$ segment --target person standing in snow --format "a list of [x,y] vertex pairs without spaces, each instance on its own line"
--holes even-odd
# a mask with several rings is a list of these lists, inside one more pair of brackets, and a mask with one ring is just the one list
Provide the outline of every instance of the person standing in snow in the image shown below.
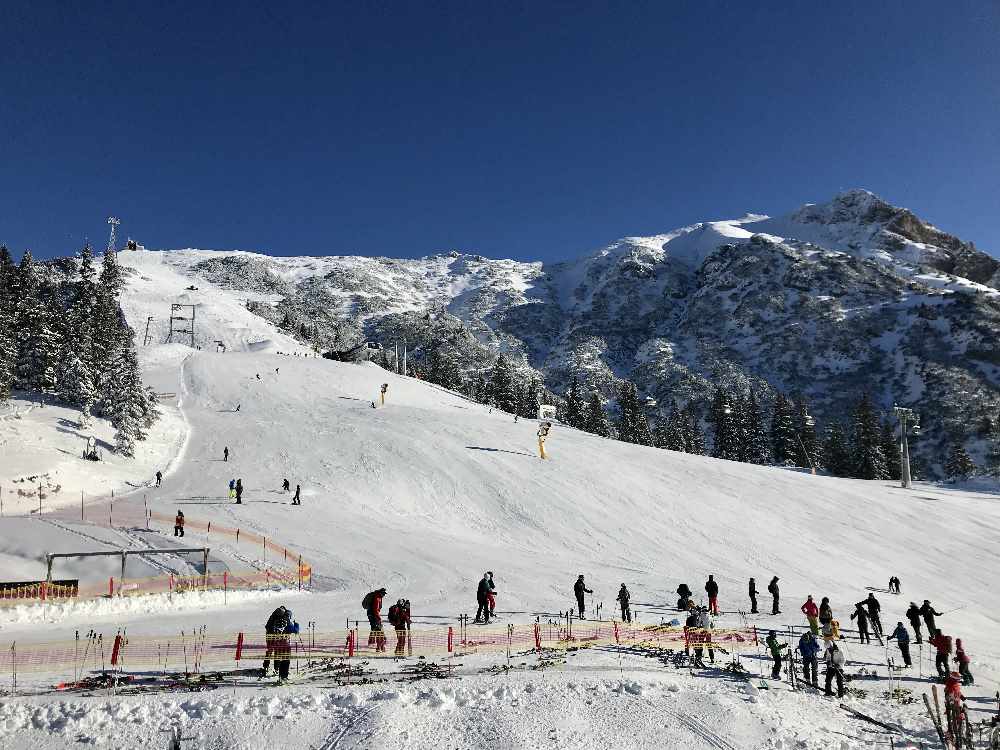
[[683,583],[678,586],[676,592],[679,598],[678,600],[677,607],[678,611],[687,611],[690,609],[692,592],[686,583]]
[[176,537],[184,537],[184,530],[185,520],[183,512],[178,510],[175,518],[174,535]]
[[236,480],[235,490],[236,504],[241,504],[242,502],[243,486],[241,477]]
[[282,486],[282,491],[285,492],[289,492],[290,490],[290,483],[289,481],[286,477],[283,481]]
[[299,484],[297,484],[295,492],[292,501],[292,505],[301,505],[301,489]]
[[483,575],[478,585],[477,590],[477,601],[478,607],[476,616],[474,622],[478,624],[489,624],[490,616],[490,612],[488,600],[488,595],[490,588],[490,580],[488,572]]
[[837,646],[835,642],[831,641],[828,645],[824,656],[825,670],[825,693],[828,697],[833,695],[832,689],[832,682],[836,678],[837,686],[837,696],[841,698],[845,695],[843,669],[846,661],[842,652]]
[[851,620],[857,619],[858,623],[859,636],[861,644],[870,644],[871,640],[869,633],[868,622],[868,616],[863,602],[856,603],[856,611],[850,615]]
[[[689,659],[691,655],[691,644],[697,645],[698,641],[696,632],[698,625],[698,615],[695,606],[692,602],[689,606],[688,614],[685,620],[684,628],[685,646],[685,654]],[[694,662],[695,666],[704,666],[700,661],[699,655]],[[700,654],[699,653],[696,647],[696,654]]]
[[622,620],[627,623],[631,623],[630,600],[630,594],[624,582],[622,584],[616,600],[620,603],[622,618]]
[[229,483],[229,495],[230,499],[235,499],[236,495],[236,482],[235,478],[232,478]]
[[487,571],[488,585],[488,590],[486,595],[490,618],[495,618],[495,605],[496,589],[493,577],[493,571]]
[[887,640],[897,640],[897,644],[906,667],[911,667],[912,663],[909,651],[909,645],[910,637],[908,631],[900,620],[892,633],[888,636]]
[[818,613],[818,620],[821,625],[827,625],[833,621],[833,617],[832,608],[829,602],[829,597],[822,597]]
[[947,677],[951,671],[950,660],[952,652],[952,640],[950,636],[946,636],[939,630],[934,630],[932,636],[928,638],[928,643],[936,648],[935,666],[940,677]]
[[229,452],[228,446],[227,445],[224,449],[223,453],[224,457],[224,462],[228,462]]
[[585,587],[584,574],[579,574],[578,578],[574,585],[574,592],[578,607],[579,615],[579,619],[585,619],[585,593],[593,594],[593,591]]
[[367,594],[363,599],[362,603],[369,621],[370,631],[368,643],[369,647],[375,646],[377,653],[386,651],[385,638],[382,624],[381,609],[383,599],[387,592],[384,587]]
[[162,479],[162,475],[161,471],[158,470],[155,475],[155,486],[160,488]]
[[915,602],[910,602],[910,605],[905,614],[908,619],[915,634],[915,644],[922,644],[921,633],[921,616],[920,609]]
[[406,607],[406,600],[400,599],[388,609],[387,618],[390,624],[394,627],[397,637],[395,652],[396,657],[404,655],[406,645],[407,633],[410,621],[408,609]]
[[714,664],[714,649],[712,643],[711,631],[713,626],[708,610],[704,607],[697,608],[697,627],[699,631],[699,643],[703,646],[696,649],[697,661],[701,662],[700,666],[704,667],[702,660],[702,647],[708,650],[710,662]]
[[781,650],[787,648],[787,644],[779,643],[775,631],[771,630],[765,641],[773,659],[772,675],[772,679],[779,679],[782,665],[782,657]]
[[813,632],[805,632],[800,638],[798,646],[798,650],[802,657],[804,680],[818,690],[818,655],[821,647]]
[[871,622],[873,632],[880,641],[883,633],[882,626],[880,620],[880,613],[881,607],[879,601],[875,598],[873,593],[869,593],[865,603],[867,607],[870,622]]
[[719,588],[717,583],[714,579],[714,575],[710,574],[705,585],[705,590],[708,596],[709,606],[709,611],[714,615],[718,616],[719,612],[718,607],[718,598]]
[[758,612],[757,596],[760,592],[756,589],[755,578],[751,577],[749,580],[748,589],[748,593],[751,603],[751,614],[757,614]]
[[778,576],[774,576],[767,587],[769,594],[770,592],[773,598],[772,607],[772,615],[780,614],[780,593],[778,584],[779,578]]
[[801,607],[802,613],[806,615],[810,630],[814,636],[819,634],[819,611],[813,599],[813,595],[808,595],[807,600]]
[[275,638],[284,634],[292,621],[291,616],[291,611],[286,609],[284,606],[279,606],[273,611],[265,624],[265,658],[262,667],[262,677],[267,675],[272,656],[276,656],[275,645]]
[[959,668],[959,672],[962,678],[962,684],[966,686],[974,684],[974,679],[969,669],[970,659],[966,653],[961,638],[955,640],[955,658]]
[[936,611],[931,604],[929,600],[925,599],[920,609],[920,613],[922,616],[926,625],[928,634],[932,634],[936,629],[937,631],[935,617],[943,614]]

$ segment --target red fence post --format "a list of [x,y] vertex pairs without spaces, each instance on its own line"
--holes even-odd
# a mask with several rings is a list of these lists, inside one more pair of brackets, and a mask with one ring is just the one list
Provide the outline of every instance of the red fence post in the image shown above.
[[235,661],[238,663],[241,659],[244,640],[244,633],[239,631],[237,638]]
[[617,644],[620,644],[619,630],[619,626],[617,621],[613,622],[614,632],[614,637]]
[[113,577],[109,577],[109,598],[113,597],[114,595],[114,582]]
[[116,635],[113,647],[111,658],[111,665],[116,666],[118,665],[120,650],[122,643],[122,639],[121,635]]
[[351,630],[348,633],[347,644],[348,658],[353,658],[355,651],[355,631]]
[[447,651],[452,654],[453,650],[453,627],[449,625],[448,629],[447,640]]
[[534,625],[534,635],[536,651],[541,651],[541,635],[540,626],[537,622]]
[[47,591],[47,582],[42,581],[40,585],[40,597],[41,601],[46,601]]

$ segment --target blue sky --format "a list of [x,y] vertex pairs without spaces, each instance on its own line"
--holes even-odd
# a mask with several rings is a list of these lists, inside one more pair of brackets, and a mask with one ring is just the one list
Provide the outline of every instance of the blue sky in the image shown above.
[[122,216],[122,230],[150,246],[256,249],[276,254],[382,254],[409,258],[455,247],[495,257],[552,260],[575,256],[624,235],[660,232],[699,220],[734,217],[747,212],[781,213],[852,187],[865,187],[991,252],[1000,254],[1000,3],[911,2],[816,2],[442,3],[373,2],[266,5],[207,3],[4,4],[0,85],[0,242],[44,256],[70,253],[88,237],[100,247],[106,240],[106,216]]

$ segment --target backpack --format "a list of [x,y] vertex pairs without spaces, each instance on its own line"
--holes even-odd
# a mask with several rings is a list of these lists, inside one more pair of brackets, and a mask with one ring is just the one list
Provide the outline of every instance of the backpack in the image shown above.
[[361,603],[362,607],[366,610],[371,609],[374,603],[374,599],[376,595],[374,591],[365,595]]
[[776,584],[772,581],[768,586],[767,589],[769,593],[774,594],[776,588]]
[[389,623],[395,626],[401,624],[402,619],[399,604],[394,604],[389,608],[387,616]]

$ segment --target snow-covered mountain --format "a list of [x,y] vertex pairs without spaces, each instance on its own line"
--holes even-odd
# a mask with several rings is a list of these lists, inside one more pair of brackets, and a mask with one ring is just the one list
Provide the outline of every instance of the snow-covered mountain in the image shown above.
[[1000,412],[1000,261],[864,190],[851,190],[823,204],[807,205],[779,218],[750,214],[739,219],[703,222],[652,237],[628,237],[575,260],[554,264],[526,263],[451,252],[413,260],[348,256],[281,258],[245,252],[181,250],[163,254],[163,260],[196,284],[210,283],[295,335],[305,328],[323,348],[344,348],[366,337],[389,346],[406,337],[417,361],[435,346],[447,346],[472,367],[485,367],[496,351],[507,351],[541,374],[549,387],[560,393],[575,374],[611,397],[620,378],[629,378],[664,407],[671,400],[705,399],[714,383],[734,381],[805,396],[821,421],[840,416],[866,390],[885,408],[898,401],[923,409],[927,426],[924,451],[938,455],[952,438],[978,438],[976,415]]

